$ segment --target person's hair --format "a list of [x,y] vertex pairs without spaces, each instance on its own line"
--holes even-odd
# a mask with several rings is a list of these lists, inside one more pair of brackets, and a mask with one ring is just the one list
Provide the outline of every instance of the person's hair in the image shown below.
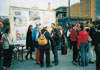
[[77,25],[73,24],[72,23],[72,28]]
[[67,23],[69,27],[70,27],[70,23]]
[[86,29],[87,32],[89,32],[89,29]]
[[69,25],[70,27],[70,23],[66,23]]
[[55,26],[55,24],[53,22],[52,24]]
[[85,29],[84,28],[84,25],[82,23],[80,26],[81,30]]
[[58,26],[58,29],[61,30],[62,30],[62,26]]
[[31,30],[29,29],[33,26],[31,25],[29,25],[28,30]]
[[95,24],[92,22],[88,22],[93,25]]
[[10,30],[10,28],[6,28],[5,33],[7,33],[8,34]]
[[99,24],[97,30],[100,30],[100,26]]

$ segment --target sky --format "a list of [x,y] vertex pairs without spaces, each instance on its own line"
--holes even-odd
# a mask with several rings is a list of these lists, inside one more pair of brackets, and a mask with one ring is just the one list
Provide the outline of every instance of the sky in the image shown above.
[[[0,0],[0,16],[9,16],[9,6],[13,6],[24,7],[28,8],[37,7],[41,9],[42,9],[46,10],[48,7],[48,3],[50,3],[51,7],[51,9],[55,9],[61,6],[68,6],[68,0]],[[75,3],[79,3],[81,1],[79,0],[71,0],[71,5]]]

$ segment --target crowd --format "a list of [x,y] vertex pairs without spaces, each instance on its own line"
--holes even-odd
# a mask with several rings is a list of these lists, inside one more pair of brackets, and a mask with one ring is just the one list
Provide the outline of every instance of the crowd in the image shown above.
[[[95,63],[96,61],[96,70],[100,70],[100,36],[100,24],[96,29],[93,23],[88,23],[88,28],[81,23],[82,24],[69,24],[68,22],[66,29],[64,29],[60,26],[56,27],[57,26],[53,23],[52,22],[51,27],[52,29],[50,33],[48,30],[48,25],[41,26],[40,24],[36,24],[36,28],[35,26],[34,29],[32,25],[30,25],[27,32],[26,41],[26,48],[28,51],[25,57],[27,61],[30,53],[30,58],[31,60],[35,60],[32,55],[32,53],[36,51],[36,64],[38,64],[42,67],[44,67],[44,54],[46,57],[46,67],[51,67],[50,60],[50,47],[52,50],[52,52],[54,56],[54,62],[53,60],[52,64],[53,62],[56,67],[59,63],[59,61],[58,48],[64,46],[66,43],[66,39],[67,41],[67,49],[73,49],[73,58],[72,62],[75,66],[78,62],[80,66],[88,66],[89,63]],[[11,60],[12,60],[13,46],[14,46],[13,39],[11,34],[10,29],[6,29],[5,33],[2,33],[1,31],[1,27],[2,29],[3,25],[0,21],[0,68],[2,68],[1,62],[1,58],[3,55],[3,68],[10,67],[12,67]],[[62,52],[67,51],[63,49],[65,48],[61,48]],[[2,56],[2,52],[3,50],[3,54]]]

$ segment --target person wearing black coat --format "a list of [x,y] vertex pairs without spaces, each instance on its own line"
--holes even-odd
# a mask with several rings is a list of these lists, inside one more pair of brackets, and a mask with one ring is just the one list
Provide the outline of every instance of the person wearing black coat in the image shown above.
[[33,59],[32,54],[33,51],[34,53],[35,49],[33,45],[32,36],[32,32],[33,26],[31,24],[28,29],[26,40],[26,49],[29,49],[29,52],[28,50],[26,57],[25,55],[26,60],[28,60],[28,56],[30,53],[30,59],[34,60]]
[[40,48],[40,66],[43,67],[44,67],[44,53],[46,56],[46,65],[47,67],[51,67],[50,62],[50,42],[49,42],[51,38],[50,34],[47,30],[47,26],[46,26],[42,29],[41,33],[42,35],[45,31],[45,34],[44,34],[47,40],[47,44],[42,46],[40,45],[39,44]]
[[89,63],[93,63],[91,64],[95,63],[96,59],[95,54],[94,48],[95,50],[95,37],[96,29],[93,23],[91,22],[92,23],[88,23],[88,25],[90,28],[89,35],[92,40],[90,44],[92,46],[88,47],[91,49],[89,49],[91,56],[89,58],[92,60],[89,60]]
[[96,57],[96,70],[100,70],[100,26],[99,24],[97,32],[95,34],[95,45]]
[[0,22],[0,70],[2,69],[1,65],[2,67],[1,63],[2,53],[3,44],[2,35],[1,29],[3,26],[2,22]]
[[[58,65],[58,47],[60,46],[60,41],[61,41],[61,38],[60,35],[61,35],[59,29],[55,28],[55,24],[53,23],[52,24],[51,27],[53,29],[51,33],[51,36],[52,36],[52,42],[51,42],[51,45],[53,43],[53,45],[52,46],[54,46],[52,47],[53,49],[52,49],[54,54],[54,60],[53,63],[55,64],[56,67]],[[54,42],[54,43],[53,43]]]
[[95,45],[94,41],[95,37],[94,39],[95,36],[96,30],[96,28],[95,28],[93,23],[88,23],[88,25],[90,28],[89,34],[92,39],[92,45]]

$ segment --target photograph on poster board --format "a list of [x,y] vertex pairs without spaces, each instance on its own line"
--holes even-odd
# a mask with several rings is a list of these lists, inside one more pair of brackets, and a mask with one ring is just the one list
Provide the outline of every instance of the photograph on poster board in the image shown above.
[[29,13],[29,17],[30,21],[32,21],[36,23],[36,22],[40,22],[40,12],[37,10],[30,10]]
[[26,26],[27,22],[26,23],[26,18],[24,17],[14,17],[14,24],[15,28],[17,25],[17,27]]
[[21,40],[26,40],[26,30],[16,30],[16,41]]

